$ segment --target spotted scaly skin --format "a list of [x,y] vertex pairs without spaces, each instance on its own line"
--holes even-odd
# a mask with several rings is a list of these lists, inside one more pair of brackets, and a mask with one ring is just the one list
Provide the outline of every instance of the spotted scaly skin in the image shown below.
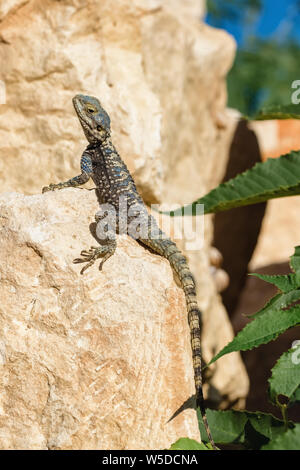
[[[138,215],[140,225],[147,230],[137,230],[134,236],[137,240],[168,260],[173,269],[177,274],[185,294],[191,338],[191,343],[196,393],[196,406],[199,407],[210,443],[216,449],[208,424],[205,411],[202,387],[201,346],[200,340],[201,320],[201,312],[197,306],[195,281],[186,260],[173,241],[164,234],[158,227],[154,218],[150,216],[142,199],[137,190],[133,179],[128,169],[115,148],[111,140],[110,119],[97,98],[84,95],[76,95],[73,99],[73,104],[86,137],[89,143],[81,157],[81,174],[63,183],[53,184],[43,188],[43,192],[68,187],[77,187],[85,183],[91,178],[95,183],[101,210],[95,216],[97,223],[108,216],[107,204],[114,208],[117,218],[115,230],[110,229],[103,245],[80,252],[82,257],[74,260],[75,263],[87,263],[80,272],[82,273],[98,259],[101,258],[100,269],[105,261],[113,254],[116,248],[116,240],[115,233],[126,233],[133,236],[128,228]],[[125,205],[123,205],[124,213],[120,210],[120,195]],[[127,223],[123,223],[126,217]]]

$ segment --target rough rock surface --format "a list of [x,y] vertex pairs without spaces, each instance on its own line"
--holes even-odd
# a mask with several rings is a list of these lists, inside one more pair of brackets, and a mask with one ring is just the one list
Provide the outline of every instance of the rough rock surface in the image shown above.
[[143,248],[136,242],[124,236],[118,237],[118,248],[114,256],[105,263],[101,273],[95,265],[82,276],[79,273],[81,266],[72,264],[72,260],[84,249],[95,243],[88,227],[97,206],[94,192],[68,189],[59,192],[32,196],[10,193],[0,196],[1,232],[1,299],[0,332],[1,383],[0,445],[1,449],[113,449],[168,448],[173,441],[182,436],[198,437],[196,412],[188,408],[169,422],[170,418],[194,392],[190,345],[183,291],[174,282],[172,271],[167,261]]
[[[78,91],[98,96],[111,116],[114,141],[133,174],[144,197],[148,202],[161,201],[165,186],[182,185],[181,192],[186,198],[187,174],[195,191],[203,193],[221,177],[226,160],[226,149],[229,144],[231,133],[230,121],[223,115],[226,99],[225,76],[232,63],[235,48],[233,40],[227,33],[209,27],[198,21],[203,9],[203,2],[172,0],[75,0],[30,0],[26,2],[11,1],[2,5],[0,11],[0,78],[6,85],[6,105],[0,105],[0,181],[2,190],[19,191],[32,194],[48,183],[66,179],[78,171],[78,159],[85,146],[85,140],[72,107],[71,99]],[[176,191],[174,202],[181,202]]]
[[[7,193],[0,196],[1,302],[0,328],[1,334],[1,386],[0,448],[29,449],[47,448],[56,449],[111,448],[166,448],[176,439],[183,436],[198,438],[196,413],[189,408],[169,422],[170,418],[194,392],[192,365],[184,295],[174,281],[172,271],[167,261],[139,246],[137,242],[123,236],[118,238],[118,252],[104,265],[102,273],[94,266],[80,277],[80,265],[71,264],[82,249],[94,244],[93,225],[89,225],[98,206],[94,191],[68,189],[43,195],[25,196],[15,193]],[[212,307],[220,313],[209,320],[203,333],[205,350],[218,349],[232,336],[224,311],[213,305],[214,282],[204,274],[200,283],[202,304],[206,312]],[[230,400],[244,396],[246,385],[238,355],[233,355],[223,359],[212,382],[219,395],[211,398],[216,401],[224,390]],[[239,381],[234,380],[239,373]]]
[[[83,277],[78,275],[80,268],[70,263],[82,248],[94,242],[88,228],[98,205],[94,193],[69,189],[55,194],[24,197],[19,195],[0,195],[3,208],[0,214],[4,227],[1,233],[2,278],[1,303],[2,315],[0,352],[4,366],[0,441],[3,448],[164,448],[180,436],[198,437],[194,411],[188,409],[169,422],[173,413],[193,392],[189,339],[182,291],[175,285],[168,262],[140,247],[132,240],[120,236],[118,252],[107,262],[101,274],[95,267]],[[0,79],[6,86],[6,104],[0,106],[0,190],[39,193],[43,186],[68,179],[79,172],[79,159],[86,142],[71,103],[73,95],[79,92],[97,95],[111,116],[113,140],[133,175],[146,202],[163,201],[182,204],[198,198],[222,179],[236,120],[226,110],[226,74],[233,60],[235,45],[230,35],[199,22],[205,3],[197,0],[61,0],[13,0],[0,4]],[[199,302],[204,312],[203,346],[206,362],[232,338],[232,330],[210,273],[209,252],[212,236],[212,221],[207,217],[203,250],[186,252],[198,284]],[[238,354],[223,357],[212,369],[211,388],[204,390],[214,403],[243,405],[248,385],[247,377]]]

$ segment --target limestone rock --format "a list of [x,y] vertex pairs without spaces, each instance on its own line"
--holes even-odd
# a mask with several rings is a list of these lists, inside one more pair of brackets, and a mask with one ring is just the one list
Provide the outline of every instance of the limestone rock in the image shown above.
[[158,4],[165,7],[169,7],[172,11],[176,10],[176,11],[180,10],[180,13],[194,17],[198,19],[204,16],[206,9],[205,0],[185,0],[183,3],[182,0],[157,0]]
[[8,449],[163,449],[182,436],[199,439],[195,410],[187,409],[169,421],[172,416],[194,392],[192,364],[184,295],[182,289],[176,286],[169,263],[160,256],[152,254],[127,236],[119,236],[117,252],[104,265],[101,273],[95,264],[82,277],[79,273],[81,266],[72,264],[72,260],[84,249],[96,243],[87,226],[97,208],[95,192],[72,189],[67,189],[59,192],[32,196],[10,193],[0,196],[1,238],[0,245],[1,259],[0,356],[1,360],[0,387],[1,406],[0,419],[0,448]]
[[[6,104],[0,106],[0,181],[2,190],[34,193],[47,184],[68,179],[79,172],[79,158],[86,143],[70,100],[78,91],[98,96],[111,116],[114,142],[133,174],[144,198],[149,202],[164,200],[180,203],[182,199],[203,193],[221,178],[226,160],[226,152],[232,133],[230,121],[225,114],[226,97],[225,76],[232,63],[235,47],[232,38],[227,34],[204,25],[199,19],[204,9],[203,1],[157,0],[104,0],[100,1],[70,0],[39,0],[27,2],[11,1],[0,4],[0,80],[6,85]],[[169,191],[177,185],[177,193]]]
[[[69,189],[58,193],[25,197],[20,194],[0,196],[2,229],[1,235],[2,277],[1,304],[2,314],[0,353],[4,369],[1,397],[3,401],[0,441],[3,448],[165,448],[180,436],[198,437],[194,410],[186,410],[168,423],[169,418],[194,391],[188,330],[182,290],[175,285],[168,262],[142,248],[129,238],[119,237],[119,248],[100,273],[95,266],[82,277],[72,260],[84,248],[95,243],[88,229],[98,207],[94,193]],[[145,200],[182,204],[195,200],[221,181],[227,163],[229,146],[236,126],[235,117],[226,108],[226,75],[232,63],[235,49],[234,41],[229,35],[201,23],[205,4],[197,0],[90,0],[87,7],[85,0],[37,0],[27,2],[13,0],[0,4],[0,79],[6,86],[6,104],[0,106],[0,182],[2,190],[39,193],[43,186],[65,180],[79,173],[79,158],[87,143],[71,104],[72,97],[79,92],[97,96],[111,116],[113,141],[132,173]],[[203,351],[206,362],[232,338],[233,334],[210,271],[209,253],[212,237],[212,218],[206,217],[204,248],[195,252],[185,250],[198,285],[199,304],[204,312]],[[249,385],[239,355],[233,354],[219,360],[213,369],[210,388],[206,384],[206,392],[215,403],[242,405]]]
[[[10,193],[0,195],[1,241],[1,314],[0,319],[1,343],[1,427],[0,444],[1,448],[30,449],[46,448],[59,449],[108,448],[112,449],[141,448],[166,448],[179,437],[186,436],[198,438],[196,416],[193,410],[187,409],[170,421],[171,417],[194,392],[189,335],[183,291],[175,284],[169,263],[159,256],[150,253],[133,240],[120,235],[117,253],[104,265],[102,273],[94,266],[83,276],[79,275],[80,267],[71,263],[82,249],[95,244],[92,225],[88,227],[98,206],[94,191],[67,189],[59,192],[32,196]],[[205,311],[203,337],[204,357],[210,359],[214,351],[219,349],[232,338],[232,331],[227,320],[225,310],[221,308],[204,254],[200,252],[198,256],[198,267],[202,273],[198,286],[200,306]],[[228,403],[242,401],[247,389],[247,380],[238,355],[234,354],[221,360],[213,369],[213,394],[206,388],[206,392],[214,402],[219,402],[225,394]],[[193,263],[194,256],[191,260],[191,268],[194,272],[197,268]]]

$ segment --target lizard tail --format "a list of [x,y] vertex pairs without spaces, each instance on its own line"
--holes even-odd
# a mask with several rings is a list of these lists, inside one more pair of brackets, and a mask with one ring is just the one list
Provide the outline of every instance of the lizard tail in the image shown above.
[[207,435],[210,443],[215,450],[218,450],[214,443],[208,423],[205,410],[202,386],[202,372],[201,349],[201,319],[202,315],[197,303],[196,292],[196,287],[194,278],[190,270],[186,259],[171,239],[165,237],[163,232],[158,228],[158,236],[157,240],[150,236],[146,239],[138,239],[143,243],[167,259],[173,269],[177,274],[185,294],[188,313],[188,321],[190,329],[192,354],[193,361],[194,377],[196,392],[196,406],[199,407]]
[[191,345],[193,362],[194,376],[196,392],[196,406],[199,407],[203,421],[208,437],[209,441],[214,449],[217,449],[213,440],[206,416],[202,385],[202,370],[201,337],[201,320],[202,314],[197,304],[195,280],[188,266],[186,259],[171,240],[164,240],[165,249],[163,255],[167,258],[172,267],[177,274],[185,294],[188,313],[188,321],[190,329],[191,339]]

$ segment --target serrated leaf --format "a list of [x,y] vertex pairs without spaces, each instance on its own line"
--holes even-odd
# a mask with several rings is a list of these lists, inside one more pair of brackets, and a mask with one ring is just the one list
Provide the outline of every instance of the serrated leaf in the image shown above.
[[179,438],[175,443],[171,445],[170,450],[211,450],[213,449],[207,447],[204,443],[200,443],[195,440],[187,438]]
[[283,395],[290,399],[296,392],[300,385],[300,345],[298,347],[291,349],[283,354],[276,363],[272,370],[272,375],[269,379],[269,392],[271,400],[276,404],[276,397],[279,395]]
[[[269,439],[273,439],[285,431],[285,423],[272,415],[267,413],[232,410],[224,411],[219,411],[207,409],[207,416],[212,434],[216,443],[223,444],[241,444],[249,448],[258,448]],[[207,441],[208,439],[200,412],[198,418],[201,435],[203,441]]]
[[231,342],[227,345],[215,356],[213,358],[208,365],[211,364],[224,355],[236,351],[241,351],[250,350],[262,344],[265,344],[276,338],[287,329],[300,323],[300,305],[287,310],[272,310],[267,312],[262,315],[255,317],[253,321],[245,326],[235,337]]
[[262,108],[259,113],[252,118],[252,120],[270,120],[277,119],[275,120],[294,119],[300,119],[300,105],[290,104],[288,105],[272,105]]
[[281,292],[286,293],[299,288],[299,280],[297,275],[295,274],[281,275],[268,275],[253,273],[251,275],[271,284],[272,284],[278,288]]
[[276,307],[277,303],[280,299],[282,296],[282,294],[278,293],[280,294],[277,294],[266,303],[262,309],[255,313],[246,315],[248,318],[252,319],[265,313],[271,310],[273,305],[275,305],[274,309],[278,309]]
[[273,439],[284,432],[285,432],[285,425],[284,421],[276,418],[272,415],[267,413],[258,412],[254,413],[247,412],[248,417],[251,424],[255,430],[264,436],[269,439]]
[[191,204],[170,212],[166,211],[161,212],[174,216],[196,214],[196,208],[197,204],[204,204],[204,214],[215,213],[239,207],[266,201],[275,198],[291,196],[300,194],[300,151],[295,151],[275,159],[268,159],[266,162],[258,163],[251,169],[220,185],[201,198],[195,201]]
[[244,445],[245,449],[250,450],[257,450],[261,448],[261,446],[267,444],[269,441],[269,439],[261,433],[256,430],[252,425],[250,420],[248,420],[245,426],[245,443]]
[[[221,411],[206,409],[207,418],[213,438],[216,443],[240,443],[244,442],[244,428],[248,418],[246,414],[235,410]],[[200,412],[198,413],[199,426],[202,440],[207,442],[208,438],[202,419]]]
[[252,319],[254,318],[262,315],[269,311],[274,310],[279,310],[283,308],[286,308],[290,306],[296,302],[300,300],[300,289],[296,290],[294,290],[286,294],[276,294],[273,298],[269,300],[263,308],[254,314],[250,315],[246,315]]
[[300,423],[296,423],[293,429],[288,429],[285,433],[281,434],[267,444],[262,447],[262,450],[300,450]]
[[300,246],[295,248],[294,255],[290,259],[290,264],[295,273],[286,275],[266,275],[254,273],[249,274],[274,285],[282,292],[277,294],[267,302],[263,308],[254,314],[246,316],[253,318],[260,316],[271,310],[279,310],[290,306],[300,300]]

